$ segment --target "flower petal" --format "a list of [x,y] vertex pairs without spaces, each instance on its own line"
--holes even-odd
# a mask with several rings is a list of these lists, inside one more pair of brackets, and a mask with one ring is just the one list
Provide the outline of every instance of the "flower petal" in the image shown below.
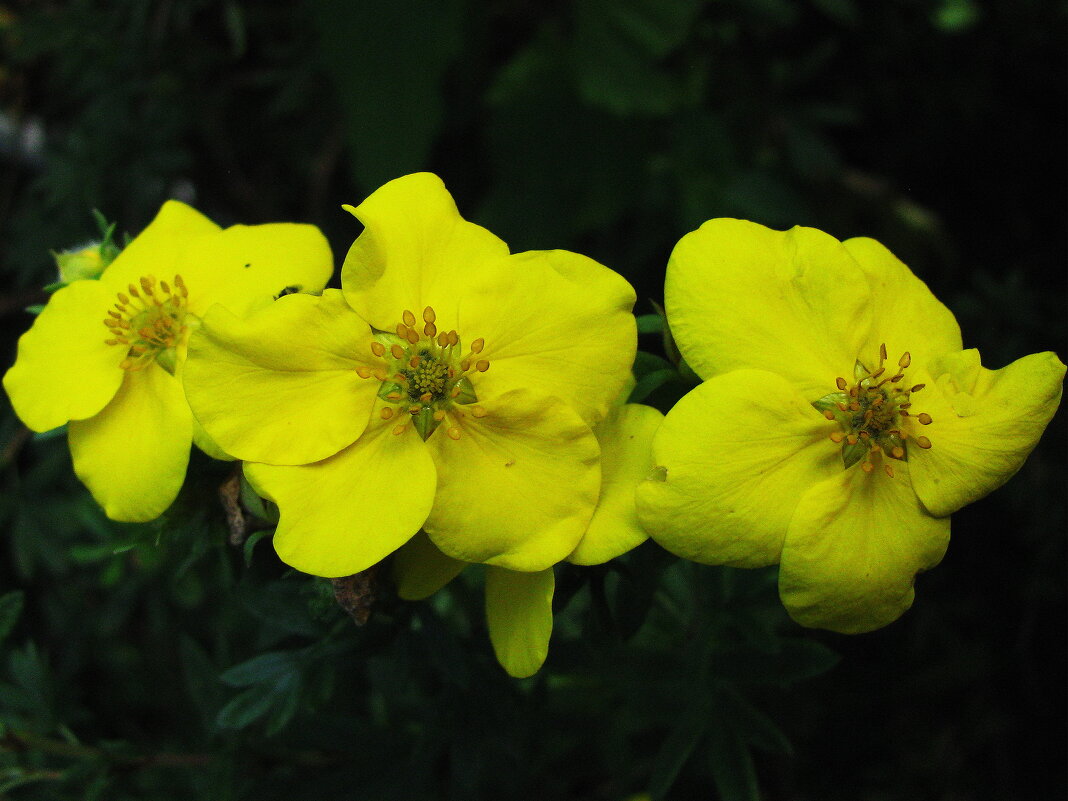
[[355,370],[362,366],[373,370],[383,364],[370,353],[371,333],[366,323],[350,310],[338,290],[326,290],[322,297],[300,294],[286,296],[243,321],[219,305],[207,313],[201,327],[190,336],[189,355],[182,372],[188,400],[199,423],[222,450],[244,460],[276,464],[304,464],[330,457],[357,440],[366,427],[380,384],[375,378],[361,379]]
[[509,674],[516,678],[526,678],[537,672],[546,658],[553,624],[552,601],[554,590],[554,575],[551,567],[538,572],[516,572],[487,565],[485,583],[487,623],[490,637],[497,659]]
[[495,396],[521,386],[560,398],[577,410],[590,425],[598,424],[629,379],[637,344],[636,324],[632,312],[636,294],[628,282],[613,271],[580,254],[559,250],[524,252],[484,266],[463,290],[471,301],[463,304],[463,336],[485,339],[485,350],[479,355],[491,363],[488,372],[477,376],[476,390],[481,398]]
[[597,508],[582,539],[567,560],[582,565],[602,564],[630,550],[649,537],[638,521],[635,503],[636,488],[655,466],[652,456],[652,439],[664,417],[658,410],[639,404],[627,404],[613,409],[605,420],[594,431],[601,448],[602,483]]
[[104,342],[111,336],[103,321],[114,300],[113,294],[96,281],[84,280],[75,282],[57,291],[26,333],[19,340],[16,362],[4,376],[3,383],[16,413],[30,429],[40,432],[56,428],[71,420],[84,419],[98,413],[116,395],[126,373],[119,366],[126,356],[126,348],[120,345],[109,345]]
[[753,223],[734,219],[712,219],[678,241],[669,261],[665,289],[667,319],[684,358],[703,379],[738,368],[764,369],[779,374],[795,385],[811,401],[827,393],[837,377],[850,374],[871,326],[870,289],[864,275],[846,249],[832,237],[815,229],[798,227],[781,233]]
[[909,458],[915,491],[932,515],[946,516],[1001,486],[1019,470],[1059,405],[1066,366],[1051,352],[1028,355],[995,372],[978,366],[978,354],[972,349],[940,363],[949,370],[934,380],[918,372],[917,379],[928,387],[914,395],[914,409],[928,413],[933,421],[921,431],[933,444],[928,450],[910,447]]
[[245,463],[245,476],[256,491],[279,505],[280,519],[274,538],[274,546],[281,560],[304,573],[331,578],[353,575],[380,561],[409,540],[417,532],[430,511],[435,492],[435,469],[427,449],[412,428],[399,437],[392,434],[392,424],[377,419],[356,442],[333,457],[309,465],[285,466]]
[[706,564],[725,564],[740,567],[758,567],[777,563],[789,522],[800,499],[814,483],[843,471],[839,448],[827,438],[838,426],[824,419],[789,383],[777,375],[755,370],[739,370],[709,379],[682,398],[668,414],[653,439],[653,461],[660,466],[637,490],[637,513],[650,536],[666,549],[682,557]]
[[456,287],[469,279],[483,263],[507,256],[508,246],[487,230],[463,219],[440,178],[430,173],[417,173],[393,180],[378,189],[357,207],[344,206],[365,225],[365,229],[352,246],[342,267],[342,283],[347,301],[370,324],[379,330],[394,330],[406,308],[419,315],[423,307],[430,305],[438,312],[441,330],[457,329]]
[[101,276],[101,283],[113,293],[125,289],[129,283],[137,283],[140,277],[151,274],[168,281],[174,273],[180,257],[189,241],[221,230],[219,226],[191,207],[179,201],[170,200],[165,202],[151,223],[123,249]]
[[852,238],[842,243],[867,276],[873,296],[873,320],[870,338],[859,355],[866,353],[874,360],[881,344],[885,344],[891,359],[895,359],[908,350],[914,363],[925,364],[932,358],[947,353],[960,351],[962,347],[960,328],[952,312],[933,295],[925,283],[878,241],[868,238]]
[[844,633],[859,633],[883,627],[898,617],[913,604],[915,575],[938,564],[949,543],[950,519],[931,517],[916,499],[909,480],[909,462],[894,462],[895,478],[888,477],[878,468],[870,475],[855,467],[816,485],[801,499],[789,528],[782,552],[779,579],[780,596],[790,615],[801,625],[829,629]]
[[[518,389],[498,399],[481,420],[469,415],[444,421],[427,442],[438,469],[438,491],[432,511],[424,527],[434,544],[449,556],[469,562],[485,562],[515,570],[530,571],[544,570],[569,555],[582,536],[595,509],[600,481],[599,451],[595,435],[572,409],[555,398],[542,398]],[[447,434],[450,427],[458,428],[459,440],[453,440]]]
[[189,289],[189,312],[201,317],[213,303],[219,303],[238,316],[243,316],[282,295],[300,292],[316,294],[323,290],[333,271],[333,257],[329,244],[319,229],[312,225],[289,223],[274,223],[252,226],[236,225],[213,234],[192,239],[186,244],[175,267]]
[[425,532],[421,531],[399,549],[393,555],[393,575],[399,597],[406,600],[420,600],[430,596],[446,585],[467,567],[468,563],[446,556],[433,544]]
[[69,443],[75,472],[112,520],[140,522],[154,519],[164,512],[175,499],[184,481],[192,439],[192,417],[178,381],[158,365],[152,364],[141,371],[127,372],[124,382],[112,401],[98,414],[88,419],[71,421],[69,428]]

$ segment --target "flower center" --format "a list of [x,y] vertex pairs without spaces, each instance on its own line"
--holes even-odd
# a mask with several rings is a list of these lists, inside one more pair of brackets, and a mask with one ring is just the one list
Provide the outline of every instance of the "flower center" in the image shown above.
[[[361,378],[374,378],[382,383],[377,396],[393,404],[382,408],[381,417],[386,420],[398,417],[398,423],[392,431],[396,436],[405,432],[409,419],[424,441],[428,439],[449,414],[461,417],[466,413],[455,407],[475,404],[478,400],[470,378],[489,369],[489,360],[477,358],[484,348],[484,340],[480,338],[473,341],[467,354],[462,356],[460,337],[455,330],[438,332],[435,313],[428,305],[422,312],[422,325],[419,325],[413,311],[405,310],[394,334],[379,333],[371,345],[372,354],[382,361],[382,366],[374,368],[363,366],[355,370]],[[449,426],[445,432],[451,439],[459,439],[462,433],[457,426]],[[469,412],[475,417],[483,417],[487,412],[481,406],[472,405]]]
[[108,317],[103,320],[111,335],[104,343],[127,348],[127,356],[120,365],[123,370],[136,371],[143,369],[156,360],[172,374],[174,369],[174,349],[185,329],[188,291],[181,275],[174,275],[173,286],[166,281],[157,281],[153,275],[140,277],[139,286],[132,284],[128,286],[129,294],[119,291],[113,310],[107,310]]
[[[871,369],[858,359],[855,364],[852,384],[842,377],[836,379],[837,392],[831,393],[814,402],[813,406],[829,420],[838,422],[841,430],[831,433],[830,439],[841,446],[843,462],[846,469],[860,461],[863,471],[870,474],[874,468],[874,460],[881,455],[891,459],[907,461],[910,442],[923,449],[932,447],[931,441],[925,436],[909,436],[907,420],[915,420],[921,425],[929,425],[933,420],[927,413],[913,414],[911,395],[923,389],[923,384],[909,385],[904,374],[911,362],[911,355],[905,351],[893,369],[886,367],[887,351],[884,343],[880,348],[878,368]],[[893,477],[893,466],[887,461],[882,467],[888,476]]]

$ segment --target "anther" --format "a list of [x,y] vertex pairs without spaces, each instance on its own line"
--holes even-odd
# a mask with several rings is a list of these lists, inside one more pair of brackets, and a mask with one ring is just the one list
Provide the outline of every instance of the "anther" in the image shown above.
[[860,410],[860,404],[856,401],[854,401],[849,404],[849,410],[856,412]]
[[917,417],[919,423],[923,425],[930,425],[933,421],[932,417],[926,413],[920,413]]
[[920,436],[915,438],[917,446],[924,449],[928,449],[932,447],[931,441],[925,436]]
[[489,369],[490,363],[488,360],[483,359],[478,361],[475,366],[476,370],[480,372],[485,372]]
[[899,446],[894,446],[891,450],[891,454],[894,458],[901,459],[905,456],[905,451],[903,447]]
[[894,472],[892,466],[888,464],[884,464],[884,470],[888,476],[888,477],[893,478],[894,476]]
[[422,316],[425,323],[431,324],[436,321],[436,315],[432,307],[426,306],[423,311]]
[[397,359],[401,359],[404,357],[405,353],[404,349],[398,344],[393,344],[390,349],[392,356]]
[[880,344],[880,357],[881,363],[887,359],[887,351],[885,343]]
[[437,334],[437,330],[436,325],[432,322],[428,322],[424,325],[423,330],[425,335],[430,338],[434,338]]
[[404,310],[402,317],[403,322],[406,326],[411,327],[416,324],[416,319],[414,314],[409,310]]
[[420,395],[419,400],[424,404],[428,403],[432,400],[433,396],[431,392],[427,392]]
[[471,364],[470,359],[463,359],[460,365],[462,373],[470,369]]
[[479,338],[474,340],[471,344],[471,351],[476,354],[480,353],[483,349],[485,343],[483,338]]
[[461,437],[461,432],[459,428],[455,427],[451,427],[446,432],[449,437],[454,440],[459,440]]
[[917,384],[912,387],[909,391],[912,392],[917,392],[921,390],[925,387],[925,384]]
[[408,329],[406,338],[409,343],[414,345],[418,343],[420,338],[418,333],[413,329]]
[[409,366],[414,369],[420,365],[421,361],[421,357],[417,356],[413,356],[409,361]]
[[403,433],[406,429],[406,425],[402,424],[394,427],[392,431],[392,435],[399,435]]
[[375,341],[371,343],[371,350],[374,355],[380,357],[384,355],[386,349],[384,345],[380,342]]
[[825,410],[822,415],[828,420],[835,420],[835,414],[829,410]]
[[440,347],[445,348],[448,344],[449,340],[448,336],[446,332],[441,332],[437,337],[437,343]]
[[132,297],[136,298],[140,298],[140,294],[135,286],[132,283],[128,285],[128,289]]
[[874,465],[870,461],[866,461],[861,464],[862,469],[865,473],[869,474],[874,470]]
[[852,446],[857,444],[858,438],[858,434],[849,434],[846,438],[847,443]]
[[899,373],[889,379],[891,383],[896,383],[904,378],[904,373]]
[[909,367],[911,362],[911,358],[910,353],[906,351],[899,360],[898,364],[902,369]]
[[419,414],[417,413],[421,412],[423,407],[417,404],[409,407],[408,412],[412,415]]
[[836,380],[836,385],[838,389],[843,391],[846,390],[848,385],[845,379],[839,376]]
[[153,293],[153,288],[154,280],[149,276],[145,276],[140,278],[140,284],[143,290],[147,295],[151,296]]
[[[130,304],[130,297],[122,292],[118,292],[117,296],[120,302],[124,306]],[[122,309],[118,305],[117,308]]]
[[364,379],[370,378],[372,371],[370,367],[364,366],[360,366],[356,368],[356,372],[359,377]]
[[406,339],[409,328],[402,323],[399,323],[396,328],[396,332],[398,337],[402,339]]
[[371,373],[377,380],[381,381],[385,381],[387,376],[385,369],[378,368]]
[[837,444],[842,442],[845,436],[841,431],[837,431],[830,434],[830,438],[833,442]]
[[870,374],[870,378],[875,379],[882,375],[885,371],[885,367],[882,366]]
[[448,344],[454,347],[459,344],[459,337],[455,329],[448,332]]
[[391,407],[385,407],[381,409],[380,415],[383,420],[388,420],[393,417],[394,413],[394,409]]
[[171,290],[169,284],[164,280],[160,280],[160,287],[164,294],[170,294]]
[[446,411],[442,409],[437,409],[433,414],[433,419],[438,422],[441,422],[446,416]]

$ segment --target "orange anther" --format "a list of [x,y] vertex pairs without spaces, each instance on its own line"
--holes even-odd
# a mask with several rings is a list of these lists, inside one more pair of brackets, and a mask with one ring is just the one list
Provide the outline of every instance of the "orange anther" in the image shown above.
[[390,349],[392,356],[397,359],[401,359],[404,357],[405,353],[404,349],[398,344],[393,344]]
[[906,351],[899,360],[898,365],[902,368],[908,368],[911,362],[911,357],[910,352]]
[[409,310],[404,310],[402,317],[403,321],[406,326],[411,327],[415,325],[416,321],[415,315]]
[[424,335],[429,338],[433,338],[437,335],[437,330],[436,325],[432,322],[427,322],[423,328]]
[[881,362],[886,360],[887,356],[887,351],[885,343],[880,345],[880,356]]
[[483,338],[476,338],[471,344],[471,349],[472,353],[478,354],[483,350],[485,342]]
[[864,461],[861,465],[863,471],[869,474],[873,471],[874,467],[872,463],[868,461]]
[[923,425],[930,425],[933,421],[932,417],[926,413],[920,413],[917,417],[919,423]]
[[385,345],[380,342],[375,341],[371,343],[371,350],[374,355],[379,357],[383,356],[386,350]]
[[912,387],[909,391],[912,392],[917,392],[921,390],[925,387],[925,384],[917,384]]
[[446,332],[441,332],[437,337],[437,343],[440,347],[445,348],[448,344],[448,336]]
[[461,433],[460,429],[455,427],[451,427],[446,432],[449,437],[454,440],[459,440],[461,437]]
[[394,409],[391,407],[385,407],[380,410],[380,415],[383,420],[388,420],[393,417],[394,413]]
[[472,415],[477,418],[482,418],[487,415],[487,411],[483,407],[479,406],[474,406],[471,410]]
[[433,419],[438,422],[442,421],[446,415],[446,411],[442,409],[437,409],[433,414]]
[[476,370],[480,372],[485,372],[489,369],[490,363],[488,360],[483,359],[478,361],[475,366]]
[[888,464],[884,464],[884,470],[889,477],[892,478],[894,477],[894,472],[892,466]]
[[916,443],[920,448],[927,449],[931,448],[932,444],[930,440],[925,436],[920,436],[915,439]]
[[425,404],[430,402],[433,397],[432,393],[427,392],[422,394],[419,398],[421,402]]
[[903,447],[899,446],[894,446],[891,450],[891,455],[895,458],[900,459],[904,457],[905,451]]
[[848,385],[845,379],[841,377],[837,377],[835,382],[837,387],[842,391],[846,390]]
[[432,307],[426,306],[423,311],[422,315],[424,322],[430,324],[434,323],[436,319],[436,315]]
[[459,336],[455,330],[448,331],[448,344],[455,347],[459,342]]
[[408,329],[406,337],[408,342],[413,345],[418,343],[420,338],[418,333],[413,329]]
[[837,431],[830,434],[830,439],[837,444],[842,442],[845,436],[841,431]]
[[406,429],[406,425],[402,424],[395,427],[392,431],[392,435],[399,435],[403,433]]
[[835,420],[835,414],[829,410],[825,410],[822,415],[828,420]]
[[421,357],[417,356],[413,356],[409,361],[409,366],[414,369],[420,365],[421,361]]

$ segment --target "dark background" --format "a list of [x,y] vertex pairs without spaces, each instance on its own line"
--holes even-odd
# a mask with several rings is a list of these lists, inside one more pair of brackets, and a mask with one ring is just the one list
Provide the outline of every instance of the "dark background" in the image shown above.
[[[5,367],[54,268],[49,252],[92,239],[94,207],[134,235],[169,196],[189,201],[221,224],[290,220],[317,223],[331,240],[338,263],[359,229],[340,204],[356,203],[387,179],[424,168],[441,174],[465,216],[488,227],[517,250],[561,247],[585,253],[621,272],[638,288],[640,314],[660,300],[667,254],[682,235],[712,216],[740,216],[775,227],[810,224],[839,237],[874,235],[903,259],[957,315],[966,341],[994,369],[1030,352],[1053,349],[1065,358],[1065,4],[1032,0],[719,0],[579,0],[575,2],[334,0],[286,4],[117,0],[110,2],[0,2],[0,329]],[[145,527],[108,524],[72,477],[62,437],[30,438],[5,405],[0,430],[0,591],[23,590],[24,611],[0,654],[0,714],[12,731],[0,738],[0,798],[439,798],[622,799],[651,787],[678,799],[753,797],[753,780],[769,800],[1054,799],[1065,796],[1065,420],[1060,412],[1024,469],[1002,490],[954,515],[952,545],[941,567],[918,578],[916,607],[884,631],[856,637],[802,632],[783,619],[766,576],[677,565],[647,545],[614,568],[561,572],[557,627],[547,668],[533,680],[512,683],[494,666],[482,622],[476,576],[423,605],[399,605],[386,587],[373,623],[355,633],[319,584],[284,571],[265,544],[243,556],[228,546],[212,494],[225,469],[197,460],[188,490],[167,520]]]

